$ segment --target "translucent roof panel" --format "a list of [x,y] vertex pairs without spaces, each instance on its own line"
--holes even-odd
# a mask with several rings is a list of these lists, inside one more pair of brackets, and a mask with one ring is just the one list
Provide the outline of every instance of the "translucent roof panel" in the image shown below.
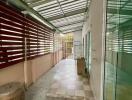
[[86,16],[86,12],[88,8],[90,1],[91,0],[25,0],[29,6],[33,8],[35,10],[42,16],[45,18],[61,31],[65,31],[65,32],[69,30],[72,31],[70,30],[82,29],[84,20],[85,20]]
[[[32,6],[34,6],[33,8],[36,10],[40,9],[40,8],[48,7],[55,4],[57,4],[57,1],[56,0],[50,0],[51,2],[48,2],[48,3],[43,3],[44,0],[39,0],[37,3],[33,3],[33,4],[31,3]],[[46,0],[45,1],[46,1]],[[35,6],[36,5],[36,6]]]
[[70,23],[72,23],[82,21],[84,20],[84,15],[86,14],[82,13],[80,14],[79,14],[67,17],[55,20],[51,21],[51,24],[52,22],[55,26],[66,25]]
[[83,23],[76,23],[78,24],[74,24],[62,27],[58,28],[61,30],[67,30],[73,28],[82,27],[83,25]]

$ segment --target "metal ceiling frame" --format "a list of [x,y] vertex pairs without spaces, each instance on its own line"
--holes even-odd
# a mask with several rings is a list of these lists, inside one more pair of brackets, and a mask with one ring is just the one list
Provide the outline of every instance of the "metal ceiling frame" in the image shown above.
[[82,23],[83,21],[84,20],[80,20],[72,23],[59,26],[56,27],[58,28],[63,27],[76,24],[78,23]]
[[70,28],[67,30],[68,29],[64,30],[63,31],[73,30],[82,28],[81,29],[83,28],[81,26],[77,26],[79,27],[75,27],[74,29],[72,28]]
[[[60,12],[56,12],[57,10],[61,10],[57,8],[57,9],[52,10],[41,13],[40,11],[40,15],[41,14],[44,16],[48,15],[52,15],[58,13],[62,13]],[[65,10],[63,9],[64,12],[67,13],[74,11],[75,11],[75,8],[69,10]],[[85,7],[81,7],[78,9],[85,9]]]
[[[67,17],[78,14],[83,13],[84,13],[86,9],[84,7],[83,9],[79,9],[71,12],[65,13],[66,18]],[[56,20],[57,19],[64,18],[64,16],[62,15],[59,15],[57,16],[52,17],[46,19],[49,21]]]
[[[55,6],[53,7],[52,7],[44,9],[39,10],[38,8],[38,12],[42,12],[40,11],[43,10],[41,11],[51,9],[59,6]],[[76,0],[66,3],[60,5],[64,5],[75,2],[75,1],[79,1],[80,0]]]
[[61,31],[72,30],[78,29],[81,28],[81,30],[83,25],[77,25],[79,26],[69,27],[60,29]]
[[[36,0],[33,2],[32,3],[31,2],[27,2],[27,3],[31,3],[30,6],[33,7],[34,7],[44,4],[54,1],[52,0]],[[27,0],[25,0],[25,1],[26,1]]]
[[[35,10],[48,21],[54,25],[57,29],[61,30],[61,32],[67,31],[70,30],[74,31],[75,30],[79,28],[81,31],[83,26],[85,20],[86,20],[88,8],[90,1],[91,0],[25,0],[28,4],[31,7]],[[80,20],[79,18],[80,16]],[[66,27],[66,31],[65,29]]]
[[75,30],[62,32],[63,34],[70,33],[78,31],[82,31],[82,27],[81,29],[77,29]]
[[32,2],[33,3],[38,2],[43,0],[29,0],[31,1],[27,0],[26,2],[28,3]]
[[63,14],[64,18],[65,16],[65,14],[60,4],[59,0],[56,0],[59,5],[60,9]]
[[[54,8],[46,9],[46,10],[42,10],[41,12],[40,10],[37,10],[39,13],[46,13],[50,11],[50,12],[53,11],[53,12],[56,11],[58,9],[58,6],[54,7]],[[73,9],[78,8],[80,9],[80,8],[87,8],[82,6],[82,7],[78,7],[78,5],[74,6]],[[64,9],[66,10],[65,8],[69,9],[67,7],[63,7],[63,11]],[[84,6],[86,6],[84,5]],[[68,7],[70,7],[68,6]],[[51,10],[52,9],[52,10]],[[67,11],[68,11],[68,10]],[[70,11],[70,10],[69,11]]]
[[[61,30],[59,30],[51,23],[41,15],[36,11],[27,5],[25,1],[20,0],[16,0],[14,3],[14,0],[7,0],[8,3],[12,4],[21,9],[22,9],[28,13],[26,14],[28,14],[33,17],[39,19],[39,21],[43,23],[44,24],[45,22],[45,26],[47,24],[48,25],[54,29],[59,31]],[[40,21],[40,20],[41,20],[42,21]]]

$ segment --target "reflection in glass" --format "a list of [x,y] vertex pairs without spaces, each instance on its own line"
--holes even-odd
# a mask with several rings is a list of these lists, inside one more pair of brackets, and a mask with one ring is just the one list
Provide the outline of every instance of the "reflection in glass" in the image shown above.
[[106,42],[106,48],[105,67],[105,81],[104,88],[105,86],[104,93],[104,100],[132,100],[132,1],[130,0],[107,0],[107,23]]

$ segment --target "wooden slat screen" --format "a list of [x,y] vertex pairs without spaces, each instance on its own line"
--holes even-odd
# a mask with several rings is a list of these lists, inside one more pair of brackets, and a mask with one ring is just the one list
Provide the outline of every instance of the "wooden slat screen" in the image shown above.
[[[26,17],[21,13],[8,5],[5,4],[0,1],[0,69],[3,68],[7,67],[14,64],[21,62],[25,60],[25,58],[30,59],[32,59],[40,56],[51,52],[50,48],[54,47],[53,46],[53,32],[51,29],[35,20],[31,19],[33,18]],[[25,51],[26,50],[28,51]]]
[[49,28],[36,21],[33,22],[31,19],[32,18],[28,18],[26,25],[26,29],[27,43],[27,59],[32,59],[36,57],[44,55],[52,52],[52,49],[50,48],[53,48],[53,36],[54,32]]
[[16,11],[10,7],[2,3],[0,3],[0,68],[3,68],[13,64],[15,64],[19,62],[24,61],[24,36],[25,38],[24,33],[25,33],[24,30],[24,24],[23,19],[24,21],[24,15],[20,13],[17,11]]

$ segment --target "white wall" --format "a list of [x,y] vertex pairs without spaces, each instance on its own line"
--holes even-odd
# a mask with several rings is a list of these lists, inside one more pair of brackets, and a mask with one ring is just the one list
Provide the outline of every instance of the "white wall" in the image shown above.
[[9,82],[19,82],[24,83],[24,66],[23,68],[24,64],[22,61],[21,63],[19,63],[17,64],[6,68],[0,69],[0,85],[2,85]]
[[81,39],[82,35],[82,31],[77,31],[73,33],[74,37],[74,41],[82,41],[82,37]]
[[74,37],[73,35],[74,39],[74,44],[73,42],[74,46],[74,58],[76,59],[82,57],[82,31],[77,31],[73,33]]
[[104,64],[103,66],[104,60],[104,39],[105,21],[104,17],[105,13],[105,7],[104,9],[105,4],[104,1],[106,0],[92,0],[90,5],[89,12],[89,16],[83,27],[82,35],[82,39],[83,38],[86,36],[84,35],[88,33],[89,30],[91,32],[92,44],[92,64],[90,72],[90,79],[91,87],[93,91],[95,98],[95,100],[103,100],[103,78]]

